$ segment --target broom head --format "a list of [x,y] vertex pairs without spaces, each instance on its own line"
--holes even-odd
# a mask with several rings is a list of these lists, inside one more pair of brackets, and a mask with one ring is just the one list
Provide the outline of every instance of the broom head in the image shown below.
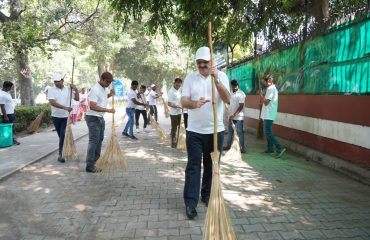
[[45,114],[46,110],[43,110],[32,123],[31,123],[27,129],[27,130],[29,133],[33,133],[37,131],[40,126],[41,123]]
[[97,170],[100,171],[104,175],[108,175],[118,171],[125,171],[127,168],[127,164],[122,151],[121,150],[117,137],[114,123],[112,123],[112,130],[110,139],[106,147],[102,156],[97,160],[96,165]]
[[63,145],[62,158],[65,159],[76,159],[77,157],[77,153],[73,135],[72,130],[71,122],[71,118],[72,117],[68,116],[67,124],[65,132],[64,144]]
[[234,230],[223,196],[221,186],[219,174],[219,152],[211,152],[212,160],[212,182],[211,193],[208,205],[205,224],[205,230],[203,236],[203,240],[236,240],[236,236]]
[[239,137],[237,133],[235,128],[235,124],[233,122],[232,124],[232,128],[234,132],[233,141],[233,142],[230,148],[227,152],[224,157],[228,159],[232,159],[241,161],[242,159],[241,151],[239,143]]
[[154,120],[153,116],[149,114],[150,120],[151,125],[152,129],[157,129],[158,127],[158,123]]
[[177,149],[182,150],[186,150],[186,131],[184,125],[183,127],[183,123],[180,124],[179,134],[178,138]]

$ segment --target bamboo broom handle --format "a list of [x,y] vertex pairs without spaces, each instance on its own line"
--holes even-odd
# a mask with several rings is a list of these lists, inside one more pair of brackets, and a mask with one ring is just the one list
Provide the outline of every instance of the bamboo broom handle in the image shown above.
[[[218,147],[217,122],[217,111],[216,106],[215,87],[215,81],[213,76],[211,76],[212,86],[212,105],[214,116],[214,139],[213,137],[214,143],[214,152],[216,152],[218,151]],[[208,23],[208,43],[210,50],[210,62],[212,68],[214,66],[213,57],[212,37],[212,24],[210,20]]]
[[[72,76],[71,85],[73,85],[74,77],[74,69],[75,61],[75,57],[73,57],[72,72]],[[70,91],[70,105],[69,105],[71,108],[72,96],[72,87],[69,88],[71,88]]]

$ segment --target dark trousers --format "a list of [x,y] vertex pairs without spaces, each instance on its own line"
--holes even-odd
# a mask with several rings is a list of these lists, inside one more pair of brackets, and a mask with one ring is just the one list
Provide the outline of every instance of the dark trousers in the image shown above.
[[144,124],[143,128],[146,128],[147,126],[147,114],[146,110],[141,110],[135,109],[135,118],[136,128],[140,127],[139,126],[139,122],[140,114],[142,114],[144,122]]
[[[154,119],[158,122],[158,114],[156,105],[151,105],[149,106],[150,108],[149,114],[152,116],[154,115]],[[150,123],[150,117],[148,114],[148,123]]]
[[[2,117],[2,123],[10,123],[14,123],[15,115],[13,114],[7,114],[8,120],[7,122],[5,120],[3,115]],[[13,133],[13,142],[15,141],[14,128],[14,124],[12,129]]]
[[[184,200],[186,206],[192,207],[196,207],[199,200],[200,184],[201,166],[202,158],[203,156],[203,173],[201,191],[201,198],[209,198],[211,190],[212,178],[212,161],[210,153],[213,152],[213,134],[201,134],[189,131],[186,131],[186,143],[188,155],[188,160],[185,172]],[[218,147],[220,154],[222,147],[224,132],[218,132]]]
[[59,156],[62,156],[63,147],[64,143],[65,131],[67,123],[67,119],[69,118],[64,118],[52,117],[52,121],[58,135],[59,139]]
[[177,137],[178,139],[177,133],[178,135],[178,129],[180,125],[181,121],[181,114],[177,115],[170,115],[171,123],[171,142],[172,144],[176,144],[177,142]]
[[89,134],[89,138],[87,154],[86,159],[86,168],[93,169],[95,166],[95,162],[100,158],[102,142],[104,138],[105,125],[105,121],[103,117],[101,117],[86,115],[85,120],[88,128]]
[[188,118],[188,113],[184,113],[183,116],[184,116],[184,120],[185,130],[187,128]]

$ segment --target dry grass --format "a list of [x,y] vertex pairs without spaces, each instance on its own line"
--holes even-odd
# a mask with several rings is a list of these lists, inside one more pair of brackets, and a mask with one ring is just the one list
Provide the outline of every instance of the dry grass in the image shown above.
[[219,152],[211,152],[212,160],[212,182],[211,193],[208,205],[205,224],[205,230],[203,236],[203,240],[237,240],[234,230],[228,211],[228,210],[223,197],[220,179],[219,172]]
[[96,166],[97,170],[101,171],[102,174],[107,175],[113,174],[114,172],[121,171],[125,171],[127,168],[127,163],[122,152],[117,138],[115,125],[113,120],[112,125],[112,130],[109,142],[107,144],[103,154],[98,160],[96,163]]
[[45,114],[46,110],[43,110],[37,117],[29,126],[27,129],[27,130],[29,133],[33,133],[37,131],[39,128]]
[[234,134],[233,138],[233,142],[230,148],[227,153],[226,153],[224,157],[228,159],[240,160],[241,162],[242,158],[239,142],[239,137],[236,130],[235,125],[236,124],[232,123],[232,127]]
[[72,131],[72,127],[71,116],[69,115],[68,117],[67,124],[65,132],[64,144],[63,145],[62,158],[67,160],[68,159],[76,159],[77,157],[77,153],[73,135]]

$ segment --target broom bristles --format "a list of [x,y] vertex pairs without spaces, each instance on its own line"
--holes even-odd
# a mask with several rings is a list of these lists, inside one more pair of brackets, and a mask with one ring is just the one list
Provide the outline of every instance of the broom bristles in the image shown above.
[[98,160],[96,164],[96,165],[97,170],[100,170],[103,175],[108,175],[118,171],[125,171],[127,168],[127,163],[122,151],[121,150],[117,137],[114,123],[112,123],[112,130],[110,139],[105,149],[103,154]]
[[183,121],[180,125],[179,134],[178,138],[177,149],[182,150],[186,150],[186,131],[184,126],[183,125]]
[[71,122],[71,118],[72,117],[68,116],[67,124],[65,132],[64,144],[63,145],[62,158],[65,159],[76,159],[77,157],[77,153],[73,135],[72,130]]
[[219,154],[220,153],[216,152],[211,153],[212,157],[212,180],[211,193],[208,205],[205,224],[205,230],[203,236],[203,240],[236,240],[236,236],[234,230],[229,214],[228,210],[223,197],[221,185],[219,175]]
[[43,110],[32,123],[31,123],[27,129],[29,133],[33,133],[37,131],[40,126],[41,123],[46,110]]
[[150,122],[152,129],[157,129],[158,127],[158,123],[154,120],[153,116],[149,114],[150,120]]
[[163,129],[162,129],[154,118],[150,115],[150,118],[152,129],[155,129],[158,133],[162,142],[166,141],[167,139],[167,135]]
[[240,160],[241,162],[242,158],[241,151],[239,143],[239,137],[236,130],[235,125],[236,124],[232,123],[232,127],[234,134],[233,138],[233,142],[230,148],[227,153],[226,153],[224,157],[230,159]]

